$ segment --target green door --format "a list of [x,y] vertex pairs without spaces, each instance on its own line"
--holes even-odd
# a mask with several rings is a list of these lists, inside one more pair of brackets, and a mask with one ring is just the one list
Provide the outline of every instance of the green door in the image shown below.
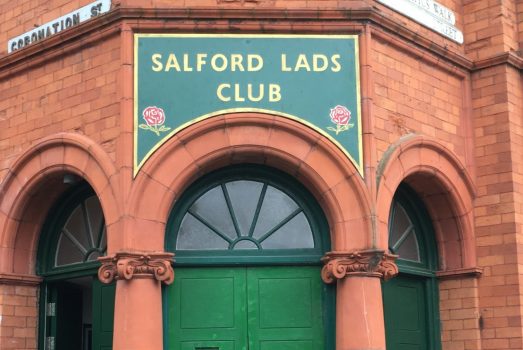
[[401,185],[393,200],[389,225],[389,248],[392,253],[399,255],[398,262],[399,272],[398,276],[382,284],[387,350],[441,350],[441,339],[439,331],[438,288],[435,273],[437,266],[437,252],[433,233],[430,223],[430,218],[421,201],[408,186]]
[[164,290],[164,342],[166,350],[332,350],[334,336],[333,315],[334,289],[321,282],[321,258],[329,248],[329,229],[323,213],[312,195],[293,178],[275,169],[251,165],[241,165],[218,170],[195,181],[175,203],[167,225],[166,250],[176,253],[175,282]]
[[309,350],[324,349],[323,342],[323,318],[321,300],[321,294],[322,282],[320,276],[320,269],[315,267],[268,267],[264,268],[247,268],[247,287],[248,305],[247,309],[248,323],[248,350]]
[[321,301],[322,285],[319,268],[315,267],[241,267],[237,268],[179,268],[173,287],[168,290],[170,302],[168,307],[169,323],[173,326],[168,329],[167,348],[175,350],[309,350],[324,349],[323,315]]
[[246,295],[244,290],[245,274],[244,269],[220,268],[214,269],[177,269],[175,282],[168,290],[170,302],[168,313],[172,327],[168,329],[169,337],[168,341],[173,344],[172,349],[183,350],[207,349],[232,350],[241,350],[245,349],[243,341],[246,337],[245,317],[246,303]]
[[422,350],[427,349],[426,342],[427,342],[426,301],[425,281],[423,279],[404,276],[398,276],[383,285],[385,316],[385,323],[387,331],[387,349],[416,350]]
[[93,319],[92,326],[92,350],[112,350],[114,312],[115,290],[115,283],[111,284],[102,284],[96,277],[93,281],[92,290],[92,315]]

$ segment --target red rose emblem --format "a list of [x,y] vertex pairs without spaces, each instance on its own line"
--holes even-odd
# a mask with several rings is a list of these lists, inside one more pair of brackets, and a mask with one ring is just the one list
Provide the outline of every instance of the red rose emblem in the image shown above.
[[163,109],[155,106],[149,106],[143,110],[142,114],[146,124],[140,124],[139,128],[146,130],[152,131],[154,133],[158,136],[163,132],[169,131],[171,128],[163,125],[166,119],[165,114]]
[[327,129],[336,133],[337,136],[340,133],[348,130],[353,127],[355,123],[349,124],[351,118],[351,114],[350,110],[346,107],[341,105],[336,105],[335,107],[330,109],[330,117],[332,122],[336,124],[336,127],[327,126]]
[[348,125],[349,122],[351,118],[351,113],[345,106],[337,105],[336,107],[331,109],[330,112],[330,117],[333,123],[337,124],[338,125]]
[[155,106],[150,106],[145,109],[142,114],[144,119],[149,126],[155,126],[162,125],[165,121],[165,114],[162,108],[159,108]]

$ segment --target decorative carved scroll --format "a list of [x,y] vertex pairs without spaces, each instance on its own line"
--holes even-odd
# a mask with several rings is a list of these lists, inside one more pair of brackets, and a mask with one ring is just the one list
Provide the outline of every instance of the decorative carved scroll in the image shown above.
[[329,252],[321,259],[325,264],[321,273],[323,281],[329,284],[334,282],[347,276],[363,276],[378,277],[387,280],[398,274],[398,268],[394,261],[398,256],[389,254],[382,250],[363,250],[365,251],[343,252]]
[[97,259],[103,264],[98,271],[99,280],[104,283],[110,283],[115,279],[130,280],[134,278],[153,278],[168,285],[174,281],[174,271],[172,266],[174,253],[139,253],[119,252],[111,256],[102,257]]

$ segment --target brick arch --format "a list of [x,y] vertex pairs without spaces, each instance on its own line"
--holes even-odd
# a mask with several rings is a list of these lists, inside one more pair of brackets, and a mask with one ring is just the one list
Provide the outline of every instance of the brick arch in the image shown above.
[[86,136],[68,133],[61,133],[43,139],[19,156],[12,165],[0,188],[0,227],[5,228],[0,233],[0,273],[34,274],[35,261],[39,234],[43,223],[53,202],[66,188],[63,182],[63,175],[67,173],[73,174],[87,181],[95,191],[101,203],[107,226],[108,237],[112,237],[113,226],[118,220],[119,207],[114,191],[114,177],[116,170],[110,158],[100,146]]
[[[347,250],[367,248],[374,246],[371,221],[371,201],[362,179],[353,165],[337,147],[314,130],[296,121],[274,115],[250,113],[238,113],[212,117],[192,125],[181,131],[153,154],[137,175],[130,199],[130,211],[134,221],[130,231],[135,238],[146,230],[149,237],[147,250],[161,250],[164,245],[165,225],[174,202],[189,185],[199,177],[211,171],[231,164],[246,163],[261,164],[277,168],[295,177],[306,186],[319,202],[325,213],[331,229],[332,250]],[[130,236],[128,242],[139,242]]]
[[[425,204],[432,219],[439,251],[440,269],[445,270],[456,270],[476,267],[476,259],[473,223],[473,201],[475,194],[475,189],[471,178],[466,169],[453,153],[437,141],[424,136],[416,135],[408,135],[395,144],[391,146],[385,154],[378,167],[377,188],[377,197],[380,232],[388,232],[388,219],[393,196],[401,182],[406,183],[415,190]],[[380,242],[387,247],[387,240]],[[384,234],[380,237],[388,237]]]

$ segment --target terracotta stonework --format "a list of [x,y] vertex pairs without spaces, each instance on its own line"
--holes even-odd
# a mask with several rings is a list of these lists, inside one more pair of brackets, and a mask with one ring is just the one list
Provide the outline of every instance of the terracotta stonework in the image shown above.
[[99,268],[98,275],[99,280],[107,284],[113,282],[113,280],[128,280],[142,278],[152,278],[169,285],[174,281],[174,271],[172,267],[174,253],[137,253],[119,252],[111,256],[97,258],[103,265]]
[[340,279],[353,276],[363,276],[383,278],[385,280],[392,278],[398,274],[398,268],[394,262],[397,256],[393,255],[377,250],[365,250],[367,251],[345,252],[329,252],[321,259],[325,265],[322,270],[322,278],[325,283],[332,283]]

